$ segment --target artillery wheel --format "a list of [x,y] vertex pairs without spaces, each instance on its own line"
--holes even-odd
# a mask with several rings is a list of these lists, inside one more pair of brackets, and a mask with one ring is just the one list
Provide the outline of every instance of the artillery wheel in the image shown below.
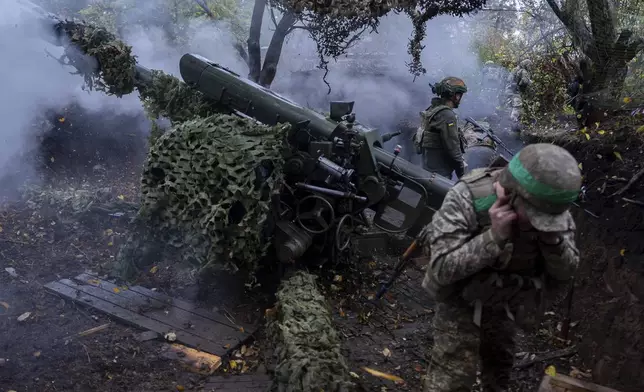
[[[295,215],[296,222],[306,231],[313,234],[320,234],[329,230],[335,218],[335,212],[333,207],[325,198],[315,195],[311,195],[302,199],[297,203]],[[307,212],[302,212],[303,205],[310,204],[313,200],[313,206],[309,208],[306,208]],[[318,227],[315,227],[316,223]]]
[[350,245],[351,235],[355,227],[353,218],[350,214],[345,214],[340,220],[337,225],[335,236],[335,243],[336,249],[340,251],[344,251]]

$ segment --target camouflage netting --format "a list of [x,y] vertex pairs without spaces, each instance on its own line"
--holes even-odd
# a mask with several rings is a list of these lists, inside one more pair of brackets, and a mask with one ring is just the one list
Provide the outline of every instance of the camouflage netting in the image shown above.
[[[87,85],[90,89],[94,88],[119,97],[133,92],[137,88],[148,115],[152,119],[166,117],[174,123],[178,123],[198,117],[205,117],[226,111],[200,92],[190,87],[177,78],[157,70],[152,70],[150,80],[137,79],[136,68],[136,57],[131,54],[131,48],[105,29],[82,23],[70,21],[59,22],[56,28],[68,37],[73,46],[67,47],[62,62],[74,66],[84,77]],[[84,54],[91,56],[97,60],[99,64],[90,64],[90,59],[78,52],[78,48]]]
[[301,20],[308,25],[311,36],[318,45],[318,51],[321,57],[321,65],[326,65],[323,56],[338,57],[356,39],[351,36],[370,28],[375,30],[378,26],[378,19],[390,12],[398,13],[405,12],[411,20],[414,28],[412,37],[409,41],[408,50],[413,60],[408,64],[409,71],[416,76],[426,73],[421,62],[421,52],[424,48],[422,42],[426,35],[426,22],[433,17],[443,14],[461,16],[481,8],[487,0],[403,0],[399,1],[385,0],[334,0],[322,2],[307,0],[272,0],[271,4],[276,4],[280,9],[292,10],[299,14]]
[[[62,21],[55,27],[60,33],[64,33],[73,45],[66,47],[64,58],[67,64],[74,66],[84,77],[86,83],[90,89],[94,88],[119,97],[132,93],[135,87],[135,71],[136,60],[131,51],[131,47],[119,40],[105,29],[89,25],[68,21]],[[98,63],[97,65],[83,54],[93,57]]]
[[[187,121],[160,137],[150,150],[143,174],[141,207],[138,219],[164,235],[164,243],[189,251],[190,258],[202,267],[222,267],[234,270],[242,268],[253,272],[269,244],[265,229],[270,212],[269,197],[282,175],[283,154],[287,152],[285,139],[288,126],[266,127],[251,120],[229,115],[215,115],[207,118]],[[121,268],[137,261],[128,259],[139,252],[135,248],[140,246],[139,239],[131,239],[119,255]]]
[[340,342],[337,333],[332,325],[332,315],[328,304],[316,285],[316,276],[303,272],[299,272],[287,280],[283,281],[277,295],[276,313],[268,323],[267,334],[275,350],[274,355],[277,360],[273,390],[281,392],[312,392],[324,391],[328,392],[353,391],[357,387],[351,380],[347,363],[341,353]]

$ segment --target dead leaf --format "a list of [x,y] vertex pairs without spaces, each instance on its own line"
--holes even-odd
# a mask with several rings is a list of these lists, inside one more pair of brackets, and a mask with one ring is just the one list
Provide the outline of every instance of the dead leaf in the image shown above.
[[616,157],[621,161],[623,161],[621,154],[617,151],[614,151],[613,153],[615,156]]
[[92,280],[88,280],[87,282],[92,285],[99,285],[100,283],[100,281],[95,279],[90,279]]
[[403,379],[397,376],[379,371],[366,367],[361,368],[373,376],[377,377],[392,381],[396,383],[404,383]]
[[57,120],[61,123],[64,123],[66,119],[64,118],[66,117],[62,117]]
[[172,332],[170,332],[166,334],[165,333],[164,338],[167,340],[171,342],[177,341],[176,340],[176,333]]
[[549,375],[551,377],[555,377],[556,375],[556,369],[552,364],[545,369],[545,374]]
[[7,302],[0,302],[0,306],[4,307],[7,311],[8,310],[10,306],[9,305]]
[[181,364],[191,372],[203,375],[211,375],[221,366],[222,362],[221,357],[195,349],[184,346],[180,344],[173,343],[172,345],[164,344],[163,349],[163,357],[173,360],[177,360],[181,362]]
[[110,243],[109,241],[107,245],[109,246],[113,246],[113,242],[110,241]]
[[154,266],[150,269],[150,273],[155,274],[158,270],[158,266]]
[[112,229],[108,229],[105,231],[105,235],[107,236],[111,236],[113,234],[113,230]]
[[232,346],[229,344],[227,344],[223,346],[225,349],[228,349]]
[[334,282],[341,282],[343,281],[343,277],[340,275],[335,275],[333,279]]
[[120,195],[116,197],[120,200],[124,200],[125,196],[124,198],[124,195]]
[[0,227],[0,233],[4,232],[3,231],[3,229],[1,225]]
[[386,358],[390,358],[392,354],[389,348],[384,348],[382,352],[382,353]]
[[186,388],[181,385],[176,385],[176,387],[177,391],[182,392],[185,390],[185,389]]
[[17,321],[22,322],[26,320],[31,316],[31,312],[25,312],[17,318]]
[[579,163],[578,166],[580,170],[583,170],[583,166],[582,163]]
[[644,125],[643,125],[639,127],[638,127],[636,131],[636,132],[640,133],[638,132],[644,132]]
[[50,157],[50,162],[53,162],[51,163],[55,162],[55,161],[54,157]]
[[114,287],[113,290],[114,293],[119,293],[120,291],[120,289],[116,287]]
[[585,136],[587,140],[590,140],[590,135],[588,133],[584,133]]
[[620,256],[624,256],[626,251],[626,249],[621,249],[619,253],[620,253]]
[[38,351],[34,352],[33,356],[37,358],[41,356],[41,351]]
[[604,130],[600,130],[596,132],[600,135],[604,135],[606,132]]
[[625,97],[624,96],[623,101],[625,104],[628,104],[633,100],[629,97]]
[[350,372],[349,374],[354,378],[358,379],[360,378],[359,375],[354,372]]

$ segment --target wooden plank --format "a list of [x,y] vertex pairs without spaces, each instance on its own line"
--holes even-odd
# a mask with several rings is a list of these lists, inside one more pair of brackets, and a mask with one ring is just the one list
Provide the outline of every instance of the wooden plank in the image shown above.
[[[175,329],[172,325],[156,320],[123,307],[113,301],[105,293],[110,294],[105,291],[89,285],[82,286],[78,285],[70,280],[65,279],[46,284],[45,288],[68,298],[83,305],[90,306],[98,310],[113,316],[118,319],[126,323],[156,332],[164,335],[169,332],[175,332],[177,340],[191,347],[220,356],[226,355],[230,350],[225,347],[226,343],[216,342],[182,329]],[[234,348],[231,344],[230,349]]]
[[[199,308],[194,304],[189,302],[180,300],[152,290],[139,286],[130,286],[128,290],[150,298],[152,302],[157,301],[167,306],[172,306],[194,314],[209,320],[234,327],[236,329],[241,329],[252,334],[258,327],[243,323],[235,322],[219,314]],[[111,289],[116,286],[109,282],[101,280],[96,277],[89,274],[81,274],[74,279],[83,281],[96,280],[100,281],[102,285]]]
[[[104,282],[99,282],[99,286],[92,284],[82,285],[82,291],[152,319],[170,326],[175,330],[182,330],[228,347],[236,347],[244,340],[250,335],[241,332],[234,327],[215,323],[197,316],[179,309],[156,303],[152,303],[148,298],[126,290],[120,290],[116,293],[104,286]],[[72,280],[62,279],[60,283],[76,285]]]
[[229,323],[225,324],[219,321],[215,321],[210,318],[205,318],[194,313],[183,310],[165,302],[160,301],[131,290],[120,288],[112,283],[96,279],[89,275],[83,274],[74,278],[78,281],[103,292],[97,294],[107,300],[112,302],[118,298],[118,304],[131,310],[170,325],[177,329],[183,329],[202,337],[220,342],[224,345],[237,346],[242,342],[248,339],[250,335],[240,328]]
[[208,383],[204,384],[204,389],[225,392],[265,392],[270,390],[272,384],[272,380],[268,375],[262,374],[253,374],[249,375],[237,375],[212,377],[208,379]]
[[553,377],[546,375],[543,379],[537,392],[619,392],[619,391],[609,388],[560,374],[557,374]]

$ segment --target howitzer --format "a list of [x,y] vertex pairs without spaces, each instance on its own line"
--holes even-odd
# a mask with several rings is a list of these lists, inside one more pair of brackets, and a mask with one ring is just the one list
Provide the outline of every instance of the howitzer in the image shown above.
[[[289,262],[299,259],[311,248],[318,256],[321,251],[330,251],[334,254],[347,250],[356,225],[372,225],[385,232],[405,233],[413,238],[429,222],[435,210],[439,208],[447,192],[453,185],[452,181],[399,158],[400,149],[398,145],[392,154],[384,150],[384,143],[396,134],[381,136],[378,131],[359,124],[353,111],[354,102],[331,102],[329,117],[302,106],[227,69],[196,54],[185,54],[180,61],[180,73],[184,82],[230,112],[269,125],[288,122],[291,126],[289,137],[292,153],[284,159],[284,181],[278,193],[271,198],[274,224],[274,244],[278,260]],[[135,83],[143,87],[153,82],[153,73],[144,66],[136,65]],[[60,46],[65,30],[61,26],[63,22],[54,18],[52,22],[54,38],[48,40]],[[370,223],[366,216],[367,209],[374,214]]]

